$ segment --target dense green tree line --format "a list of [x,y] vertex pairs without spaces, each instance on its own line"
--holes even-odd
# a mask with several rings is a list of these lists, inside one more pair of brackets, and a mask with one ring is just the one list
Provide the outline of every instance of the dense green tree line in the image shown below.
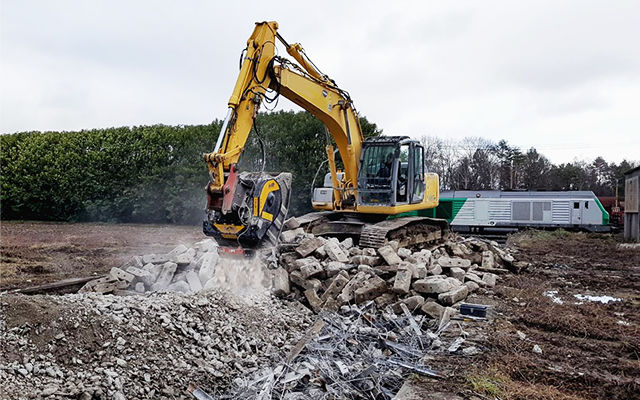
[[[168,126],[160,125],[86,130],[75,132],[26,132],[0,136],[0,198],[2,220],[14,219],[179,223],[198,223],[202,219],[205,202],[204,188],[208,178],[206,165],[202,159],[202,153],[211,151],[220,129],[220,121],[207,125],[185,126]],[[266,171],[288,171],[293,173],[292,213],[300,213],[310,210],[310,185],[317,168],[325,157],[326,136],[322,124],[306,112],[277,112],[258,116],[258,131],[266,147]],[[254,131],[241,162],[242,169],[259,169],[261,165],[261,153],[258,138]],[[381,134],[376,126],[363,118],[361,122],[366,136]]]

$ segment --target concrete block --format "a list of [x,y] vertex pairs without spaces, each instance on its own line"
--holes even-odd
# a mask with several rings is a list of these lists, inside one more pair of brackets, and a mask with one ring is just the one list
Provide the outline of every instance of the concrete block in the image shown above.
[[218,251],[218,245],[216,241],[212,239],[208,238],[208,239],[203,240],[194,244],[195,247],[202,252],[206,253],[207,252]]
[[299,269],[295,262],[299,257],[299,255],[295,252],[285,252],[287,253],[282,253],[279,258],[280,265],[284,267],[289,272]]
[[332,280],[330,285],[320,298],[324,303],[328,298],[334,299],[338,296],[346,285],[350,279],[344,277],[343,275],[336,275]]
[[355,255],[350,258],[350,262],[353,264],[358,265],[365,265],[374,266],[379,265],[381,261],[380,257],[363,255]]
[[417,264],[412,264],[414,265],[413,274],[413,279],[423,279],[427,277],[428,273],[427,266],[423,263],[415,263]]
[[321,310],[322,302],[315,289],[308,289],[304,291],[304,294],[307,300],[313,311],[318,312]]
[[463,283],[463,282],[453,277],[445,277],[444,279],[450,284],[452,288],[458,287],[462,285]]
[[318,261],[314,262],[308,263],[300,267],[300,272],[303,279],[308,279],[318,275],[323,272],[323,268],[321,264]]
[[367,274],[363,272],[357,272],[350,280],[345,286],[342,291],[338,297],[338,302],[340,305],[353,301],[354,291],[359,287],[365,282],[367,278]]
[[438,264],[434,264],[428,270],[428,275],[441,275],[443,271],[441,266]]
[[349,263],[349,259],[344,251],[339,244],[333,241],[329,240],[324,246],[327,255],[331,260],[345,263]]
[[485,268],[494,268],[495,266],[495,260],[494,253],[490,251],[483,251],[482,256],[482,267]]
[[200,281],[204,286],[210,279],[214,277],[217,263],[219,259],[219,256],[217,252],[207,252],[202,258],[201,265],[198,274]]
[[392,293],[387,292],[375,298],[375,302],[378,307],[382,308],[388,305],[394,303],[392,302],[396,299],[396,295]]
[[404,303],[410,311],[414,312],[413,311],[419,308],[424,304],[425,300],[426,299],[422,296],[418,295],[414,295],[402,300],[402,303]]
[[135,286],[135,291],[139,293],[144,293],[145,291],[145,286],[143,282],[137,282]]
[[131,266],[126,269],[126,272],[133,275],[135,280],[135,278],[141,278],[146,277],[152,275],[149,271],[144,269]]
[[471,266],[471,261],[469,260],[457,257],[440,257],[436,262],[442,267],[447,267],[451,268],[452,267],[467,268]]
[[134,279],[134,275],[121,269],[117,267],[113,267],[110,271],[110,276],[115,280],[119,280],[124,281],[130,284],[133,280]]
[[280,267],[271,271],[272,275],[272,289],[273,293],[277,296],[285,296],[290,293],[289,274],[284,268]]
[[399,248],[399,242],[397,240],[393,240],[391,241],[390,241],[386,244],[389,246],[395,251],[397,251]]
[[496,283],[497,277],[498,276],[492,273],[484,273],[482,277],[482,281],[489,287],[494,287]]
[[296,249],[296,251],[300,256],[305,257],[311,254],[319,247],[325,245],[325,239],[318,237],[314,237],[312,238],[306,238],[300,241],[300,243]]
[[311,257],[300,258],[294,261],[295,269],[299,270],[302,267],[309,264],[314,264],[319,262],[319,260],[313,256],[309,256]]
[[455,267],[449,268],[448,275],[460,281],[464,281],[465,274],[465,270],[461,268]]
[[362,265],[358,265],[357,270],[365,273],[370,276],[375,275],[377,275],[376,272],[373,267],[367,265],[361,264]]
[[403,259],[406,259],[412,255],[412,253],[409,249],[405,248],[398,248],[396,252],[399,257]]
[[156,291],[158,290],[162,290],[167,288],[171,282],[175,273],[178,264],[171,262],[167,262],[163,265],[156,282],[152,286],[152,290]]
[[352,257],[352,256],[361,255],[362,255],[362,249],[361,249],[357,247],[353,247],[349,249],[348,255]]
[[167,252],[167,256],[172,257],[174,257],[187,251],[188,249],[188,247],[182,244],[181,244],[175,248],[168,253]]
[[412,272],[407,269],[400,269],[396,274],[393,286],[393,292],[403,295],[409,293],[410,288],[411,284]]
[[466,286],[467,286],[469,293],[475,292],[478,288],[479,290],[479,286],[476,282],[470,281],[468,281],[463,284]]
[[283,231],[280,236],[280,241],[284,243],[295,243],[296,238],[298,234],[295,230],[286,230],[288,231]]
[[321,282],[317,279],[307,279],[303,278],[300,271],[294,271],[289,274],[289,280],[296,285],[304,289],[312,288],[318,290],[321,286]]
[[196,292],[198,292],[203,289],[203,285],[202,282],[199,277],[199,274],[192,270],[187,272],[185,277],[187,282],[189,285],[191,291],[195,293]]
[[469,272],[465,274],[465,281],[468,281],[473,282],[479,285],[480,286],[486,286],[486,284],[482,279],[481,277],[474,273],[470,272]]
[[175,282],[166,287],[166,290],[169,291],[185,293],[191,293],[191,290],[189,285],[186,281],[182,280],[181,281]]
[[323,246],[318,247],[313,253],[313,255],[319,259],[324,259],[328,256],[327,255],[324,244]]
[[339,244],[341,248],[345,251],[347,251],[351,249],[354,245],[353,240],[351,237],[349,237],[340,242]]
[[364,284],[364,285],[358,288],[354,292],[354,297],[357,304],[362,303],[367,301],[372,300],[379,296],[386,291],[386,282],[381,278],[377,276],[371,276]]
[[373,256],[371,257],[377,256],[377,253],[375,249],[371,248],[363,248],[361,254],[367,256]]
[[324,268],[326,275],[330,278],[336,275],[341,271],[342,271],[346,268],[346,264],[341,262],[335,261],[329,261]]
[[181,254],[180,254],[173,257],[173,261],[180,266],[184,266],[188,265],[193,261],[193,257],[191,257],[186,252]]
[[169,261],[169,257],[166,255],[147,254],[142,257],[143,263],[145,264],[149,263],[158,264],[163,264]]
[[398,264],[403,261],[402,260],[396,253],[391,246],[387,245],[386,246],[379,247],[378,252],[386,262],[390,265]]
[[299,222],[295,217],[290,217],[292,218],[288,218],[284,223],[284,227],[283,230],[292,230],[296,229],[300,227],[300,223]]
[[439,304],[434,301],[428,301],[430,302],[425,302],[421,307],[421,311],[426,315],[431,318],[436,319],[440,319],[444,310],[446,308]]
[[427,277],[427,278],[415,281],[412,286],[415,291],[420,293],[429,294],[434,294],[443,293],[448,291],[452,289],[452,284],[445,279],[440,277]]
[[466,285],[462,285],[449,291],[438,295],[438,301],[442,304],[448,306],[452,305],[466,298],[468,294],[468,288]]

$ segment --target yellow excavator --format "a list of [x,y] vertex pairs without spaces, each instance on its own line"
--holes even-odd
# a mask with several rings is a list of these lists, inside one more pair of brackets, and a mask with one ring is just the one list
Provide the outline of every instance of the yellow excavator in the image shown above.
[[[275,96],[282,95],[310,113],[323,123],[327,133],[334,141],[344,169],[338,170],[333,143],[329,140],[326,149],[329,171],[322,186],[313,190],[312,207],[318,211],[298,218],[308,231],[318,235],[352,236],[362,246],[378,248],[389,240],[397,240],[404,246],[438,240],[448,227],[446,221],[419,216],[421,211],[436,208],[439,200],[439,175],[425,172],[424,149],[420,143],[405,136],[382,136],[364,140],[357,112],[349,95],[315,65],[306,54],[300,44],[289,44],[278,32],[278,22],[258,22],[242,54],[240,72],[228,104],[228,110],[213,151],[203,155],[209,170],[210,181],[207,186],[207,206],[203,232],[227,244],[240,244],[240,249],[258,247],[266,241],[272,244],[277,243],[287,215],[291,190],[291,173],[239,172],[238,164],[255,121],[261,103],[274,101]],[[280,42],[296,63],[276,54],[276,41]]]

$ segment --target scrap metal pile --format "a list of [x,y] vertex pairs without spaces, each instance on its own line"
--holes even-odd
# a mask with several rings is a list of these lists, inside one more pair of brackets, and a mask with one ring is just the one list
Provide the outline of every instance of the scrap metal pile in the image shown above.
[[[440,321],[430,320],[425,316],[413,316],[406,306],[402,306],[403,314],[398,317],[390,307],[379,309],[373,300],[361,305],[343,306],[338,313],[323,313],[303,338],[281,362],[260,370],[246,378],[235,378],[233,388],[220,398],[269,399],[273,398],[296,399],[323,399],[340,398],[353,399],[376,398],[391,398],[399,391],[409,373],[436,378],[443,376],[426,366],[423,359],[428,353],[462,351],[458,336],[447,346],[439,336],[451,325],[449,312]],[[465,354],[472,355],[478,353],[475,347],[473,352],[464,350]]]

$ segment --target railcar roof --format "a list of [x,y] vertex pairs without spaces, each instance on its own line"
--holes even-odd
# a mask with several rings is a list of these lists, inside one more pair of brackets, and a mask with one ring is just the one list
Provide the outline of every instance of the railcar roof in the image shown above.
[[455,191],[440,191],[440,198],[565,198],[570,199],[581,198],[593,198],[597,196],[591,191],[502,191],[498,190],[484,191],[459,190]]

